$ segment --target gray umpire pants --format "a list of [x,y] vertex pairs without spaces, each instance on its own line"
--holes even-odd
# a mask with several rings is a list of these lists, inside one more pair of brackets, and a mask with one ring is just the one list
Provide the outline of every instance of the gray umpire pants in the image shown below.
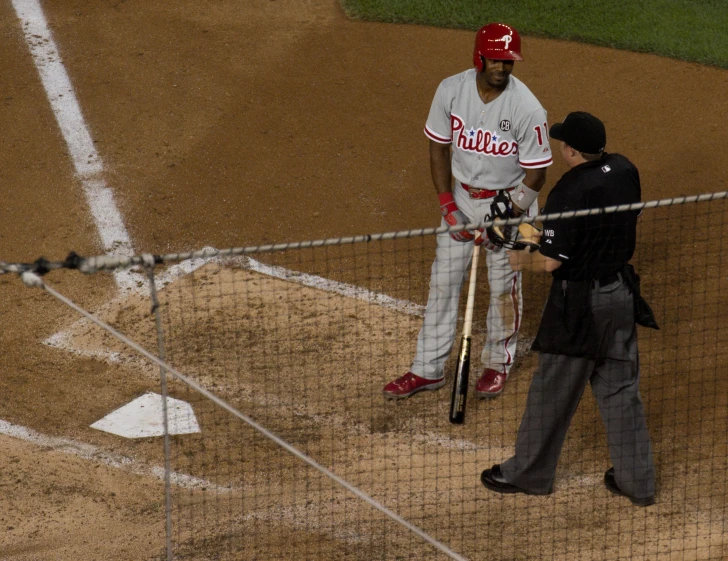
[[[447,232],[437,235],[436,257],[431,269],[430,288],[423,324],[418,336],[416,351],[409,371],[428,379],[438,379],[444,377],[444,366],[453,346],[456,333],[459,302],[464,279],[469,270],[473,252],[473,242],[456,242]],[[521,274],[513,271],[510,265],[507,250],[495,252],[483,249],[487,266],[490,299],[486,322],[487,328],[486,342],[481,354],[481,361],[484,367],[508,371],[514,362],[517,342],[517,333],[520,325],[523,306],[521,298]],[[452,192],[459,209],[474,223],[481,222],[490,209],[493,199],[472,199],[457,181]],[[530,215],[538,212],[538,206],[536,200],[529,210]],[[443,219],[441,225],[447,226]]]
[[602,350],[606,350],[607,359],[594,359],[544,353],[539,353],[539,365],[530,386],[525,413],[519,429],[514,456],[501,465],[502,474],[509,483],[536,493],[547,493],[552,488],[557,465],[568,427],[587,384],[590,383],[606,429],[610,455],[615,471],[616,483],[622,491],[636,498],[652,497],[655,491],[653,459],[644,410],[639,391],[639,362],[636,327],[633,319],[632,296],[621,280],[606,286],[596,286],[591,292],[592,311],[597,331],[602,337]]

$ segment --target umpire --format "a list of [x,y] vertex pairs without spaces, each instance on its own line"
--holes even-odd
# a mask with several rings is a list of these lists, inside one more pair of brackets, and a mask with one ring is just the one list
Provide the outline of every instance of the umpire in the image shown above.
[[[638,292],[633,268],[628,263],[634,253],[638,212],[628,211],[545,222],[539,252],[512,251],[509,258],[514,269],[552,272],[553,280],[533,349],[539,351],[538,366],[530,387],[525,412],[518,433],[515,455],[502,464],[482,471],[481,482],[495,492],[546,495],[552,492],[557,464],[568,427],[587,384],[591,384],[606,429],[612,466],[604,475],[605,487],[614,494],[628,497],[635,505],[646,506],[654,503],[654,470],[651,446],[639,389],[639,362],[635,316],[635,302],[644,303]],[[635,203],[642,199],[638,170],[625,156],[604,153],[606,134],[602,121],[588,113],[575,111],[550,129],[551,138],[561,141],[560,153],[570,168],[551,190],[543,212],[547,214]]]

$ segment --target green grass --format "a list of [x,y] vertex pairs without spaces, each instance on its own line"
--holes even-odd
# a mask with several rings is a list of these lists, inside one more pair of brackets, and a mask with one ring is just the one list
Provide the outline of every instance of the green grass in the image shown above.
[[348,16],[357,19],[386,22],[407,23],[476,30],[489,21],[500,21],[508,23],[525,35],[564,39],[641,52],[647,52],[680,59],[728,68],[728,0],[496,0],[339,0]]

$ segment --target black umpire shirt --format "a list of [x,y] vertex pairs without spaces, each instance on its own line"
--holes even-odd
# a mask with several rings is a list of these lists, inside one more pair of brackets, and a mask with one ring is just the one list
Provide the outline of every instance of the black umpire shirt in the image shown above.
[[[543,255],[562,262],[561,266],[553,272],[554,279],[574,281],[602,279],[622,270],[634,253],[636,237],[636,222],[639,211],[628,211],[545,222],[540,250]],[[641,201],[641,190],[638,169],[623,155],[606,153],[599,160],[583,163],[566,172],[550,192],[542,213],[547,214],[636,203]]]
[[[597,280],[602,285],[615,282],[633,255],[636,241],[636,224],[639,211],[627,211],[566,219],[545,220],[540,250],[542,254],[563,263],[552,273],[553,280],[548,300],[544,310],[540,327],[532,348],[542,352],[584,357],[602,357],[602,335],[596,333],[591,310],[591,293]],[[628,159],[620,154],[605,154],[599,160],[583,163],[566,172],[550,192],[542,214],[549,214],[636,203],[642,199],[638,170]]]

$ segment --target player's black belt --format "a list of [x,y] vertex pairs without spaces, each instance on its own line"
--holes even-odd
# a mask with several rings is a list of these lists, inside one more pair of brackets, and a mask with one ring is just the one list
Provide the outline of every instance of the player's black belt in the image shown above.
[[[471,199],[488,199],[496,196],[500,190],[494,190],[482,188],[475,188],[461,182],[462,187],[469,193]],[[504,189],[506,191],[512,191],[515,187]]]

